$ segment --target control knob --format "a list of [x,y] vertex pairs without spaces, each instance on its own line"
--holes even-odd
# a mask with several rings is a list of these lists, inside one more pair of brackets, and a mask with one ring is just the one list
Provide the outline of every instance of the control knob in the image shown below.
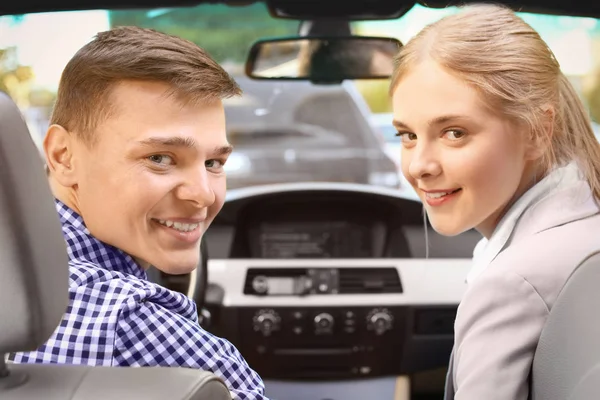
[[393,316],[388,310],[384,308],[385,309],[373,309],[367,316],[367,329],[374,331],[376,335],[382,335],[386,332],[392,329],[393,323]]
[[332,315],[324,312],[319,314],[314,317],[314,321],[315,329],[317,334],[332,333],[334,324],[334,319]]
[[263,334],[263,336],[270,336],[274,332],[279,330],[281,326],[281,319],[278,313],[271,309],[264,309],[257,312],[253,318],[253,322],[254,330]]

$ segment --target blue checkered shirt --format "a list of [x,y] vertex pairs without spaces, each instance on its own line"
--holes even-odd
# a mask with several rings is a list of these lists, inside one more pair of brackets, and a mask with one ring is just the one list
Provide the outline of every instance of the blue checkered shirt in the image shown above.
[[251,369],[236,348],[227,340],[216,337],[202,329],[198,322],[196,304],[186,296],[148,281],[145,271],[127,254],[94,238],[87,229],[81,217],[61,202],[56,201],[57,208],[62,226],[62,231],[68,245],[70,277],[69,284],[69,305],[60,324],[48,341],[36,351],[11,354],[10,359],[18,363],[40,363],[77,364],[103,366],[181,366],[211,371],[225,381],[235,399],[246,400],[266,400],[263,382],[256,372]]

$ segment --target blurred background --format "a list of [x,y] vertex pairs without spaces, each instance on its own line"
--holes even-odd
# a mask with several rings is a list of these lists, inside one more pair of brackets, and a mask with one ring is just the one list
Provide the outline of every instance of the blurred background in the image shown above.
[[[243,97],[226,101],[229,137],[236,150],[227,165],[230,188],[282,182],[301,181],[355,182],[390,187],[402,186],[403,180],[399,172],[400,144],[391,123],[391,106],[387,80],[346,81],[342,86],[319,86],[303,82],[264,81],[259,84],[243,76],[243,65],[249,49],[255,40],[266,37],[296,35],[299,21],[271,18],[264,3],[234,8],[212,3],[192,8],[171,8],[140,10],[58,12],[0,17],[0,89],[9,93],[23,111],[34,141],[40,146],[47,128],[61,72],[73,54],[99,31],[122,25],[136,25],[155,29],[191,40],[204,48],[231,73],[237,78],[244,91]],[[596,133],[600,137],[600,55],[600,21],[590,18],[521,14],[542,36],[548,43],[589,109]],[[353,21],[353,33],[374,36],[393,36],[405,43],[424,26],[450,13],[456,12],[456,8],[428,9],[417,5],[399,21]]]

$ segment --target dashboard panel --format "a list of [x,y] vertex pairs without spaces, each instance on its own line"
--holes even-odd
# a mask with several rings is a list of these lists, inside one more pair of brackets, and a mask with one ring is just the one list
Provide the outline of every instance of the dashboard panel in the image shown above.
[[[338,380],[404,375],[446,367],[453,344],[453,326],[458,303],[466,287],[464,279],[471,264],[462,260],[428,260],[390,259],[384,263],[379,259],[367,260],[358,259],[341,261],[335,259],[323,260],[237,260],[214,260],[209,265],[210,288],[207,303],[213,320],[205,327],[210,331],[231,341],[264,379],[313,381]],[[263,295],[244,291],[249,278],[257,271],[269,277],[300,273],[301,266],[330,273],[334,269],[379,269],[392,267],[397,271],[402,290],[392,291],[385,290],[350,294],[329,292],[297,295]]]
[[206,329],[231,341],[264,379],[303,380],[333,380],[408,374],[446,366],[453,342],[453,325],[458,304],[466,288],[465,278],[470,268],[472,252],[481,235],[472,231],[453,237],[442,237],[424,223],[422,204],[413,196],[394,190],[354,184],[326,184],[308,183],[237,189],[230,192],[223,209],[205,235],[209,252],[207,306],[212,318],[203,322]]

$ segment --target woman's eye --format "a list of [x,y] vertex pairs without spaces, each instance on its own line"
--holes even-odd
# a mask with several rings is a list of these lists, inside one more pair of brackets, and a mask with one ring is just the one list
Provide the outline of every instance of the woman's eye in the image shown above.
[[395,135],[399,137],[401,137],[400,138],[402,142],[409,142],[414,141],[417,139],[417,135],[413,133],[407,132],[399,132]]
[[158,154],[150,156],[147,158],[153,163],[158,164],[162,166],[166,166],[171,165],[174,163],[172,157],[171,157],[167,155]]
[[444,134],[451,140],[457,140],[462,138],[465,134],[463,131],[457,130],[449,130],[444,132]]

